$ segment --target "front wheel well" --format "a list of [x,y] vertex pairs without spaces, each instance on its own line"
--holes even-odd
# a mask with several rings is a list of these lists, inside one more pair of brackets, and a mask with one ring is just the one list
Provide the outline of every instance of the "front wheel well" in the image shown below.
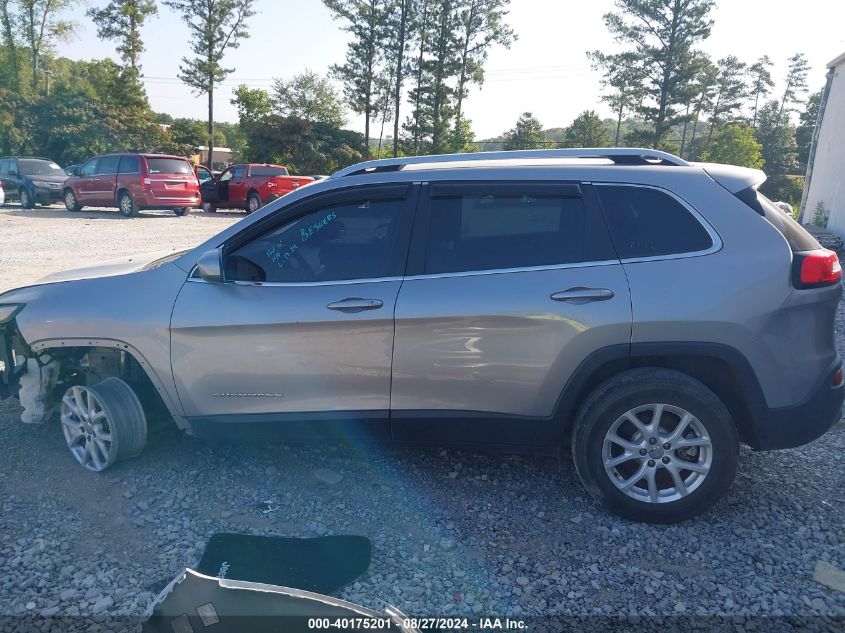
[[727,359],[719,356],[692,354],[648,354],[614,359],[600,365],[573,387],[574,393],[567,389],[561,400],[557,418],[563,420],[565,438],[569,438],[574,420],[581,405],[600,384],[623,371],[636,368],[659,368],[676,370],[698,380],[713,392],[723,403],[732,417],[741,441],[746,442],[753,441],[753,394],[745,393],[751,389],[746,372]]
[[55,361],[59,363],[58,377],[52,391],[52,397],[55,402],[59,401],[66,390],[73,385],[95,385],[110,377],[120,378],[130,386],[140,400],[148,419],[170,419],[171,415],[160,394],[141,363],[126,349],[92,346],[49,348],[39,352],[41,362]]

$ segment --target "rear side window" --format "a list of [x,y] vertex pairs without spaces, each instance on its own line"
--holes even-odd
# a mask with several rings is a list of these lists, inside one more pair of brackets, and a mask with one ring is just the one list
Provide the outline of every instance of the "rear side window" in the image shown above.
[[529,185],[522,191],[509,190],[485,194],[474,190],[462,194],[459,190],[442,195],[433,194],[430,203],[430,219],[425,260],[425,274],[435,274],[546,266],[614,259],[612,244],[600,218],[594,218],[588,211],[581,194],[569,195],[548,190],[534,190]]
[[97,174],[104,175],[109,175],[117,173],[120,160],[120,156],[106,156],[101,158],[100,158],[97,170]]
[[192,167],[186,160],[171,158],[147,158],[148,169],[150,174],[166,174],[168,175],[183,174],[189,175],[194,173]]
[[250,168],[250,177],[264,177],[285,176],[289,175],[287,169],[283,167],[265,166],[254,166]]
[[137,156],[122,156],[120,160],[119,171],[120,174],[135,174],[139,173],[139,161]]
[[625,186],[596,186],[597,191],[606,216],[612,237],[620,258],[625,259],[697,252],[710,248],[713,244],[711,237],[698,220],[681,204],[668,194],[653,188]]

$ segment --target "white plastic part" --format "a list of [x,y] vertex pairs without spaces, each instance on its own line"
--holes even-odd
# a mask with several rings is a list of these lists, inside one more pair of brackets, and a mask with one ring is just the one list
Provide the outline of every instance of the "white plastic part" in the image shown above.
[[58,363],[52,362],[45,366],[40,366],[35,358],[29,358],[26,362],[26,371],[20,378],[19,400],[24,410],[21,415],[22,422],[28,424],[41,424],[49,418],[52,408],[48,400],[49,387],[54,383],[58,373]]

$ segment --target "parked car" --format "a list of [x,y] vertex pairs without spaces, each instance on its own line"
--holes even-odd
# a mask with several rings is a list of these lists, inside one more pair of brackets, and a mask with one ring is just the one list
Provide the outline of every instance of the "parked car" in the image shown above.
[[303,176],[290,176],[286,168],[280,165],[260,164],[237,164],[229,167],[213,180],[204,182],[201,188],[203,208],[208,211],[215,211],[219,208],[234,208],[243,209],[252,214],[266,204],[315,180],[311,177]]
[[67,176],[77,176],[83,164],[73,164],[64,168],[64,171]]
[[4,205],[5,203],[5,192],[3,188],[2,181],[0,181],[0,206]]
[[64,184],[62,194],[67,210],[78,211],[87,206],[117,207],[121,214],[128,217],[137,215],[140,210],[151,209],[172,209],[176,215],[183,216],[200,204],[199,184],[193,167],[187,159],[177,156],[154,154],[115,153],[97,156],[84,163],[76,176],[68,177]]
[[3,183],[7,200],[19,200],[22,208],[29,209],[36,204],[48,205],[61,200],[62,184],[67,176],[58,164],[48,159],[36,157],[5,157],[0,160],[0,179]]
[[86,468],[98,472],[143,450],[148,412],[168,411],[181,429],[199,434],[228,428],[240,436],[253,422],[293,437],[344,437],[448,444],[468,442],[554,452],[568,445],[586,490],[622,517],[668,523],[700,514],[722,496],[735,477],[740,441],[758,450],[794,447],[814,440],[841,418],[844,372],[834,344],[834,319],[842,291],[839,258],[757,191],[765,176],[760,170],[713,164],[692,164],[664,152],[642,149],[572,149],[387,159],[356,165],[284,197],[188,252],[125,261],[48,277],[41,284],[0,294],[0,345],[6,368],[0,384],[6,395],[19,393],[27,420],[39,420],[55,405],[70,452]]
[[201,185],[205,182],[210,181],[214,179],[215,175],[209,168],[203,165],[195,165],[194,170],[198,180],[199,184]]

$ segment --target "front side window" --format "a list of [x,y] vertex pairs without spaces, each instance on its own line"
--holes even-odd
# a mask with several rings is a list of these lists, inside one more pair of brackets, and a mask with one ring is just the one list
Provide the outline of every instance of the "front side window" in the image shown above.
[[606,216],[614,243],[621,259],[659,256],[703,251],[712,247],[713,241],[701,223],[679,202],[668,194],[653,188],[626,186],[596,186],[597,191]]
[[88,162],[84,164],[80,171],[79,175],[82,177],[87,177],[92,176],[95,174],[97,166],[97,159],[93,159]]
[[229,169],[222,174],[219,179],[220,182],[226,182],[232,179],[233,175],[233,170]]
[[120,156],[105,156],[100,159],[96,174],[103,175],[112,175],[117,173],[120,160]]
[[227,281],[294,282],[317,282],[380,278],[393,274],[394,251],[397,229],[403,204],[402,200],[375,200],[371,201],[346,202],[324,207],[295,219],[239,248],[228,255],[225,262]]
[[233,168],[232,173],[232,179],[238,179],[243,178],[246,170],[246,167],[242,165]]
[[587,209],[582,196],[533,189],[529,186],[522,191],[510,191],[499,193],[471,193],[432,197],[425,262],[425,273],[432,274],[547,266],[615,259],[606,228]]

